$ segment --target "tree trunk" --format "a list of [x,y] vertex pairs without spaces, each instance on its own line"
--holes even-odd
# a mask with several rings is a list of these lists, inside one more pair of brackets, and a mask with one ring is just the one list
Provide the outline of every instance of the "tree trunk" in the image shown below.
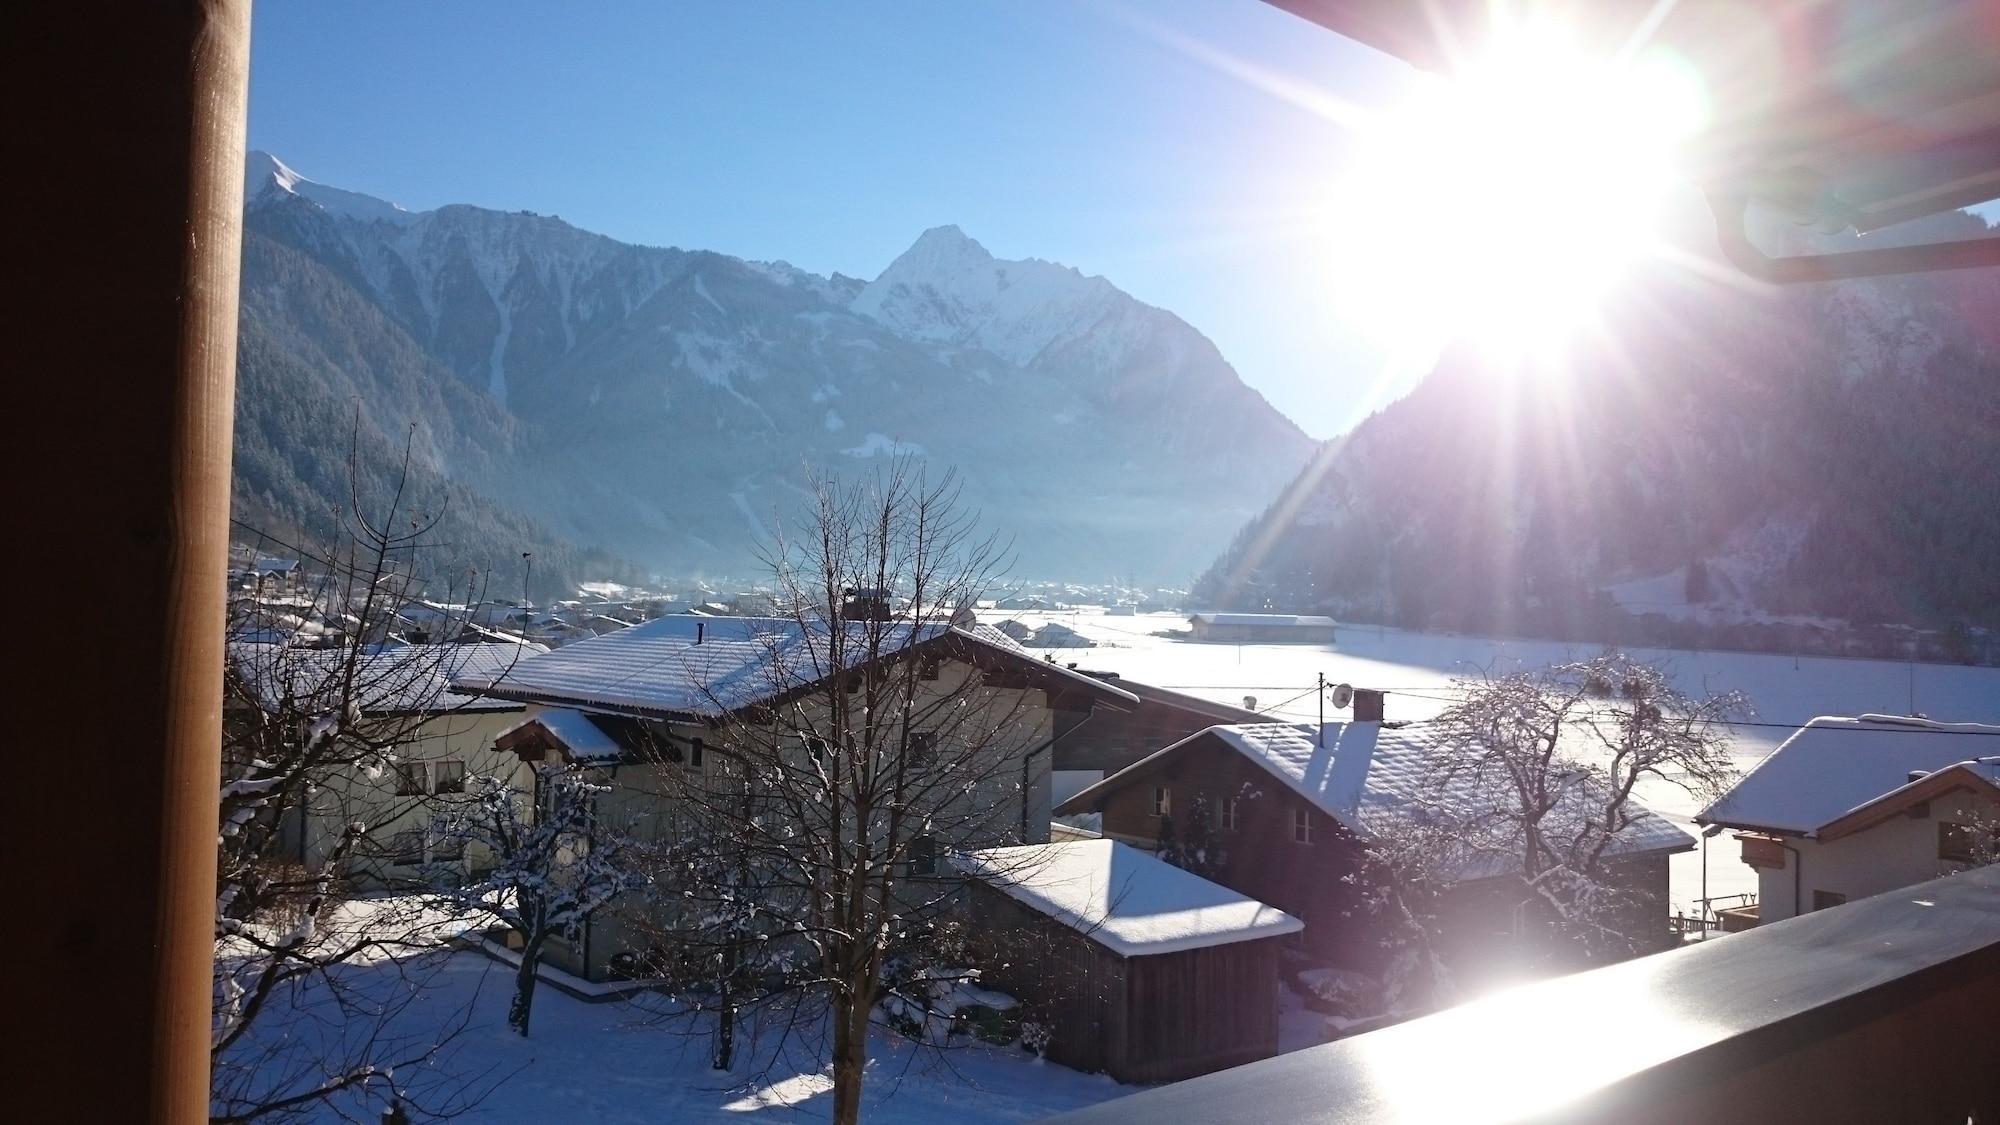
[[712,1068],[721,1071],[729,1071],[733,1060],[735,1024],[735,991],[733,987],[734,976],[739,967],[738,946],[732,941],[724,949],[718,983],[718,1007],[717,1026]]
[[834,1038],[832,1055],[834,1084],[832,1125],[858,1125],[860,1097],[865,1066],[869,1007],[866,995],[858,998],[851,991],[837,998],[834,1008]]
[[536,971],[546,935],[537,931],[524,945],[517,970],[515,994],[510,1004],[508,1015],[508,1025],[524,1038],[529,1036],[530,1017],[536,982]]

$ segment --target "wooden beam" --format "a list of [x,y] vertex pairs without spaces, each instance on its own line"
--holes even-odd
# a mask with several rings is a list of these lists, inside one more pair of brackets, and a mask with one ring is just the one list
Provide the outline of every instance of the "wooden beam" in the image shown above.
[[249,36],[250,0],[168,0],[113,9],[29,4],[11,13],[15,188],[9,369],[14,553],[17,563],[53,571],[82,558],[126,576],[118,588],[68,592],[46,587],[26,602],[33,659],[17,660],[14,685],[27,728],[15,735],[81,784],[45,789],[23,774],[8,821],[17,842],[18,901],[29,906],[10,959],[19,980],[8,994],[28,1033],[10,1055],[9,1102],[16,1120],[201,1122],[207,1119],[222,666]]

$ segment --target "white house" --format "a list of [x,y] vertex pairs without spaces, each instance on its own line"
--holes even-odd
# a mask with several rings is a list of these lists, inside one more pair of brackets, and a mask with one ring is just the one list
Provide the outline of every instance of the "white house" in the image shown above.
[[[665,831],[673,820],[673,788],[662,775],[687,771],[704,774],[730,770],[731,740],[744,736],[744,720],[783,701],[810,711],[825,705],[807,689],[832,678],[828,630],[787,619],[670,615],[521,660],[501,670],[468,672],[453,682],[457,690],[489,700],[512,700],[529,710],[496,735],[496,746],[524,761],[588,763],[603,773],[605,819],[638,837]],[[988,822],[971,826],[992,839],[939,839],[933,846],[941,849],[1045,842],[1049,835],[1053,751],[1059,742],[1057,711],[1136,708],[1138,697],[1110,684],[1037,657],[992,628],[935,622],[887,622],[879,652],[906,655],[920,664],[918,713],[944,728],[920,733],[928,739],[993,736],[974,748],[994,762],[958,800],[995,812]],[[550,962],[594,981],[618,972],[619,955],[644,948],[647,904],[633,900],[590,919],[576,942],[556,942]],[[990,718],[938,720],[933,706],[946,699]],[[845,625],[856,638],[869,626],[851,617]],[[980,692],[956,694],[969,684],[981,685]],[[854,639],[850,653],[868,642]]]
[[1864,714],[1857,718],[1816,717],[1786,741],[1722,797],[1694,818],[1699,823],[1738,830],[1743,861],[1757,870],[1759,881],[1758,922],[1777,920],[1921,882],[1969,865],[1987,842],[2000,809],[2000,726]]
[[[350,690],[371,738],[397,738],[386,769],[338,769],[308,788],[300,804],[286,809],[280,827],[280,857],[314,870],[331,860],[347,826],[359,821],[371,828],[366,839],[346,859],[339,874],[362,887],[405,885],[431,877],[440,863],[479,863],[439,839],[432,823],[442,806],[462,799],[468,774],[516,778],[524,771],[517,756],[495,750],[495,742],[527,709],[521,702],[463,694],[447,686],[453,676],[501,676],[521,658],[521,651],[490,645],[391,646],[354,654],[345,649],[307,649],[294,646],[234,644],[229,653],[233,682],[241,686],[229,694],[230,723],[247,722],[256,708],[290,708],[300,713],[338,705],[349,690],[345,662],[354,659]],[[246,762],[225,763],[232,776],[243,776]],[[241,751],[249,740],[230,739],[228,752]]]

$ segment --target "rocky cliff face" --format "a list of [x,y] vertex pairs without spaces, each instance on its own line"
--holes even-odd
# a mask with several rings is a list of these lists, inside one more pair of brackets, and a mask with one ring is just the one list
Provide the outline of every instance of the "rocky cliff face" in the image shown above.
[[[806,465],[864,472],[884,456],[915,456],[934,473],[955,469],[986,527],[1014,537],[1020,574],[1116,574],[1167,580],[1187,578],[1298,469],[1311,442],[1238,377],[1209,341],[1170,313],[1139,303],[1109,283],[1045,261],[1000,261],[952,226],[928,231],[872,283],[706,252],[629,246],[548,217],[455,206],[420,213],[306,180],[270,156],[253,153],[248,171],[245,332],[263,337],[311,383],[295,391],[355,398],[372,428],[396,436],[413,424],[427,468],[572,540],[601,545],[669,572],[749,570],[752,546],[795,501]],[[261,444],[278,447],[317,439],[268,420]],[[307,504],[317,485],[299,485],[291,504]]]

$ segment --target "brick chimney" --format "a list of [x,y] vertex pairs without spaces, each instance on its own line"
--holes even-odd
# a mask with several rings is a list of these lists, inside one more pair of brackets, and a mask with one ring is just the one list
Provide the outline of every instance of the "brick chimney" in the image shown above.
[[1352,702],[1352,722],[1381,722],[1384,718],[1384,698],[1386,693],[1380,690],[1357,688],[1354,692]]

